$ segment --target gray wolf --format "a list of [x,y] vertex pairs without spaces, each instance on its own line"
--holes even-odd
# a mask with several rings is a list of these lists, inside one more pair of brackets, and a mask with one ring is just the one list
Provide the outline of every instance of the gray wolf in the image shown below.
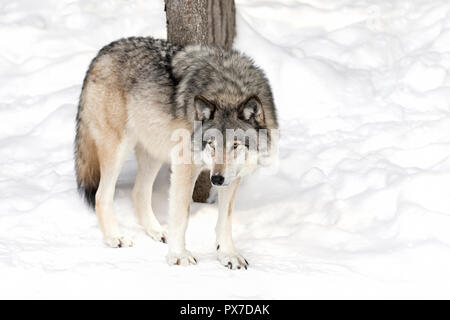
[[[206,169],[210,170],[212,184],[217,187],[219,204],[216,245],[219,262],[232,269],[247,268],[248,263],[234,248],[231,232],[231,218],[237,189],[242,177],[255,169],[259,163],[251,160],[260,157],[258,132],[252,137],[241,134],[229,135],[226,131],[245,132],[249,130],[274,129],[278,127],[276,113],[270,85],[262,70],[256,66],[251,59],[236,51],[226,51],[219,48],[195,45],[177,46],[166,41],[149,37],[133,37],[116,41],[102,48],[90,64],[84,80],[78,108],[75,144],[75,165],[78,188],[88,203],[95,209],[106,244],[112,247],[127,247],[133,245],[133,241],[121,232],[113,212],[113,200],[116,182],[125,159],[134,149],[138,166],[138,171],[132,195],[140,222],[148,235],[157,241],[168,242],[167,262],[171,265],[196,265],[197,261],[185,247],[185,236],[193,187],[199,173]],[[159,223],[152,210],[151,197],[154,179],[163,163],[171,163],[168,233]],[[173,138],[179,132],[188,134],[189,142],[182,144],[180,139]],[[265,139],[266,143],[271,144],[271,139]]]

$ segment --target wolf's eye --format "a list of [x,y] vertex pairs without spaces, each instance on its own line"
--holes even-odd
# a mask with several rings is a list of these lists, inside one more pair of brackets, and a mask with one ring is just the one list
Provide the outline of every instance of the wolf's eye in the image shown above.
[[207,142],[210,147],[214,149],[214,145],[213,140],[210,140]]

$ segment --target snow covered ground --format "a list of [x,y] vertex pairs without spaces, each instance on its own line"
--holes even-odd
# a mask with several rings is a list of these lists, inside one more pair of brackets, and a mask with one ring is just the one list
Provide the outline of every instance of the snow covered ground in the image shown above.
[[[234,223],[235,245],[252,265],[248,271],[229,271],[215,260],[214,239],[216,205],[193,205],[187,236],[188,247],[201,262],[195,267],[170,267],[165,263],[166,246],[147,237],[139,227],[130,194],[136,168],[132,157],[127,163],[118,185],[115,207],[123,229],[135,239],[135,248],[111,249],[104,246],[96,217],[78,197],[74,179],[72,147],[77,101],[84,73],[90,60],[102,46],[120,37],[135,35],[165,36],[163,1],[133,0],[90,1],[86,0],[1,0],[0,10],[0,298],[394,298],[450,298],[450,76],[450,3],[445,0],[374,1],[364,0],[282,0],[237,0],[237,36],[235,47],[251,56],[265,69],[272,84],[281,122],[280,158],[277,173],[270,175],[260,171],[245,181],[238,193]],[[155,209],[161,221],[167,222],[168,172],[163,169],[156,184]]]

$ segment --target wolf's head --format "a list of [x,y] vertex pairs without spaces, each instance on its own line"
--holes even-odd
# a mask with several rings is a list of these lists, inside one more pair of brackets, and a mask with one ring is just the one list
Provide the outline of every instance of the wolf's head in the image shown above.
[[[255,65],[251,59],[236,51],[225,51],[217,47],[189,46],[175,55],[172,62],[174,75],[179,81],[176,93],[176,117],[185,118],[198,124],[194,127],[194,149],[201,152],[201,157],[211,171],[211,183],[216,186],[227,185],[235,179],[252,171],[257,167],[261,154],[271,148],[270,131],[278,128],[276,113],[271,90],[269,83],[263,71]],[[200,136],[200,142],[195,141]],[[199,132],[199,126],[201,134],[195,134]]]
[[[267,150],[267,143],[270,138],[266,129],[264,113],[261,102],[257,96],[250,96],[237,105],[223,105],[216,101],[200,96],[195,96],[195,108],[197,124],[196,130],[201,130],[201,134],[195,137],[201,137],[201,156],[202,160],[207,166],[211,174],[211,183],[216,186],[226,186],[236,179],[245,175],[253,171],[258,165],[258,161],[261,155],[261,151]],[[198,140],[196,145],[199,146]]]

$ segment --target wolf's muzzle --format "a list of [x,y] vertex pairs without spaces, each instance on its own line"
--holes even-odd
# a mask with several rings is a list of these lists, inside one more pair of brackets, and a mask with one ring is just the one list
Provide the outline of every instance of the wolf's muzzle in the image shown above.
[[216,174],[216,175],[211,176],[211,182],[213,185],[220,186],[224,183],[225,178],[221,175],[220,174]]

